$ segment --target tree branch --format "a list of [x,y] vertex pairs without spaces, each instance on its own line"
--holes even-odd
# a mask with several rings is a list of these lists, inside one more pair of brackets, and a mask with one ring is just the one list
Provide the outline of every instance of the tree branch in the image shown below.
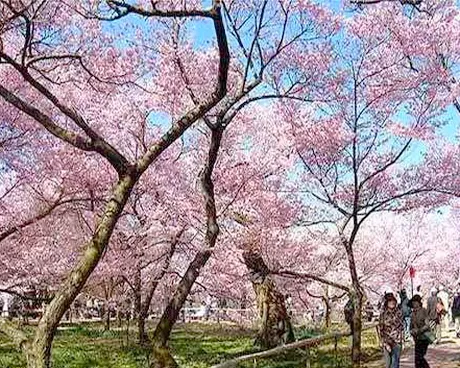
[[223,99],[227,92],[227,84],[230,56],[226,33],[222,19],[220,1],[214,0],[214,5],[211,12],[215,30],[219,52],[219,66],[217,82],[214,92],[207,101],[202,102],[174,123],[170,129],[153,145],[149,149],[144,156],[139,159],[137,163],[137,168],[139,173],[144,172],[153,161],[180,136],[194,123],[201,118]]
[[315,281],[323,284],[331,286],[335,288],[340,289],[348,293],[350,292],[350,288],[344,285],[331,281],[319,276],[311,274],[305,273],[301,273],[292,271],[284,270],[279,270],[281,271],[271,272],[272,274],[282,276],[282,277],[297,278]]

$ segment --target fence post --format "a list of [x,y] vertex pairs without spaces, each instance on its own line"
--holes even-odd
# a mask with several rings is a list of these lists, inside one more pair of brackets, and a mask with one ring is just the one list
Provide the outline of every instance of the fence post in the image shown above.
[[335,367],[337,368],[339,367],[338,356],[338,337],[337,334],[334,338],[334,351],[335,363]]
[[308,346],[306,349],[306,368],[311,368],[310,352],[310,348]]

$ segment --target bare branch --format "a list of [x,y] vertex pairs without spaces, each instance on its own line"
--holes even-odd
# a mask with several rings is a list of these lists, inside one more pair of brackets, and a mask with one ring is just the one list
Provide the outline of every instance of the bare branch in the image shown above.
[[398,2],[402,4],[403,5],[412,5],[417,6],[421,4],[423,0],[350,0],[351,5],[352,4],[361,5],[369,5],[381,3],[386,2]]
[[51,118],[30,104],[19,98],[13,93],[5,88],[0,83],[0,95],[4,100],[17,108],[24,113],[28,115],[41,124],[49,132],[56,137],[70,144],[75,147],[85,151],[93,151],[94,149],[89,139],[78,134],[64,129],[53,122]]
[[[126,158],[111,145],[108,143],[88,125],[84,118],[75,110],[65,105],[47,88],[33,77],[26,68],[17,63],[10,57],[0,51],[0,57],[4,59],[10,65],[19,72],[24,79],[26,81],[46,98],[67,117],[73,121],[77,126],[83,130],[90,139],[88,145],[90,146],[90,150],[97,152],[107,159],[117,171],[121,175],[125,174],[129,166],[129,163]],[[46,127],[42,120],[38,120],[34,115],[28,114],[33,118]],[[27,113],[24,109],[19,107],[19,105],[14,105],[23,112]],[[0,93],[7,102],[13,103],[11,101],[7,100],[0,90]],[[61,132],[65,130],[60,127]],[[62,136],[56,135],[60,138],[63,139]],[[51,123],[57,127],[57,124]],[[75,147],[80,148],[74,144]]]
[[19,224],[10,226],[10,227],[0,233],[0,242],[4,241],[5,239],[23,229],[45,218],[58,208],[66,204],[74,203],[77,202],[90,201],[93,199],[84,198],[80,199],[76,198],[74,199],[62,200],[60,197],[59,199],[48,206],[48,207],[41,211],[36,215],[29,218],[25,220]]
[[147,9],[140,6],[132,5],[127,3],[123,1],[112,0],[108,0],[107,2],[111,8],[117,11],[117,15],[112,19],[118,19],[130,13],[135,14],[141,15],[147,17],[161,17],[172,18],[197,17],[214,18],[216,14],[215,11],[215,7],[218,6],[220,7],[220,1],[215,1],[214,7],[210,10],[163,10],[157,9],[153,1],[151,9]]
[[326,279],[320,276],[315,275],[306,273],[303,273],[286,270],[282,270],[275,272],[271,272],[272,274],[287,277],[305,279],[314,281],[340,289],[348,293],[350,292],[350,288],[346,286]]

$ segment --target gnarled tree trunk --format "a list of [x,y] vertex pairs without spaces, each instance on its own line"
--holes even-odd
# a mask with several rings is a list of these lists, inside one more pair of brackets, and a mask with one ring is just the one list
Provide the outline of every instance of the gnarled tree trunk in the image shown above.
[[120,179],[106,208],[102,217],[97,226],[96,231],[91,241],[86,248],[83,256],[77,265],[66,280],[64,284],[47,307],[39,323],[33,340],[28,353],[28,368],[48,368],[50,365],[50,356],[52,342],[58,325],[62,317],[80,291],[83,287],[87,279],[96,266],[103,253],[119,217],[125,205],[135,181],[133,176],[128,175]]
[[288,315],[284,296],[277,290],[276,283],[270,275],[270,271],[259,252],[252,250],[248,250],[243,253],[244,261],[250,272],[251,276],[251,281],[253,285],[257,300],[257,306],[261,323],[257,338],[255,343],[266,349],[294,341],[294,335],[289,315]]
[[215,203],[214,186],[212,179],[212,175],[216,162],[221,143],[223,132],[225,127],[221,124],[212,129],[211,140],[207,161],[200,175],[202,191],[204,197],[207,222],[207,228],[205,240],[206,247],[196,254],[179,283],[173,297],[167,306],[155,330],[153,339],[152,348],[153,358],[150,364],[150,368],[176,368],[177,364],[171,354],[168,347],[168,342],[172,329],[178,318],[181,310],[197,278],[211,256],[216,243],[219,232],[219,227],[217,221],[217,211]]

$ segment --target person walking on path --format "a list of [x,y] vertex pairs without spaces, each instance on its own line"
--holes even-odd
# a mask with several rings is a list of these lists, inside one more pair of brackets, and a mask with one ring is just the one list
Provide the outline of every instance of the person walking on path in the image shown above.
[[438,304],[442,301],[437,296],[437,288],[431,288],[430,296],[427,301],[427,310],[428,314],[429,324],[433,332],[435,333],[436,339],[435,343],[440,342],[441,338],[441,330],[439,308]]
[[422,305],[422,298],[418,295],[414,295],[409,304],[412,309],[411,324],[411,333],[415,342],[415,368],[430,368],[425,356],[431,341],[430,333],[431,331],[428,312]]
[[407,295],[407,291],[404,289],[400,291],[401,306],[401,310],[403,318],[404,330],[404,338],[407,342],[410,338],[410,332],[411,312],[411,308],[409,307],[409,303],[410,301]]
[[454,297],[452,307],[452,315],[455,322],[455,329],[457,338],[460,338],[460,287],[457,291],[456,295]]
[[393,293],[387,293],[385,296],[383,308],[379,320],[379,333],[382,346],[385,363],[385,368],[400,368],[400,358],[402,349],[403,331],[403,315],[401,309],[397,307],[397,299]]
[[439,291],[437,295],[439,302],[441,302],[443,307],[443,311],[441,308],[438,308],[438,314],[440,314],[440,328],[442,334],[443,327],[445,329],[448,334],[450,321],[452,316],[450,315],[449,294],[442,284],[439,288]]

